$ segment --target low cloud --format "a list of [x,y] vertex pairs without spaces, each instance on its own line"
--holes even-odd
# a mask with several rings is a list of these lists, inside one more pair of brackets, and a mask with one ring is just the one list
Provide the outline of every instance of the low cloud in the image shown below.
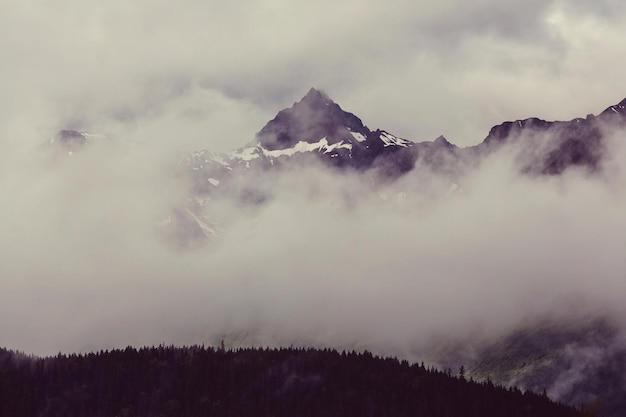
[[235,198],[214,203],[216,220],[223,214],[222,233],[210,246],[190,251],[174,251],[160,239],[157,223],[186,198],[184,180],[173,178],[161,150],[106,141],[61,159],[49,159],[51,149],[44,146],[13,160],[9,174],[2,177],[2,258],[4,290],[0,296],[0,345],[37,353],[89,350],[123,345],[211,343],[224,338],[233,344],[305,345],[365,348],[385,353],[408,355],[436,334],[463,334],[479,327],[487,335],[507,330],[524,319],[545,314],[565,314],[585,306],[592,314],[622,314],[624,251],[626,247],[624,147],[617,136],[606,176],[591,176],[575,169],[557,177],[529,177],[517,175],[514,154],[505,149],[489,158],[451,193],[450,184],[438,183],[425,171],[412,171],[401,181],[377,188],[363,175],[349,173],[341,175],[315,165],[302,165],[285,174],[272,174],[239,184],[261,190],[271,197],[259,205],[241,205]]

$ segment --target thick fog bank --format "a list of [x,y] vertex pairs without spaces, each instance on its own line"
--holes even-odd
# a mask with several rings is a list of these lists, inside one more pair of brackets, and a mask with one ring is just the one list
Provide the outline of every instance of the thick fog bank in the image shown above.
[[623,317],[622,297],[625,292],[626,250],[626,154],[622,136],[614,137],[603,175],[593,175],[574,169],[556,177],[529,177],[516,174],[514,155],[505,148],[491,156],[457,186],[415,170],[397,182],[376,190],[367,175],[339,174],[313,165],[256,178],[250,185],[271,195],[262,205],[244,206],[232,199],[212,202],[225,221],[221,235],[208,246],[190,251],[174,251],[163,240],[158,225],[186,196],[187,185],[173,177],[168,153],[145,146],[135,147],[113,141],[97,143],[72,156],[55,154],[45,145],[30,148],[8,147],[0,181],[3,204],[0,209],[3,290],[0,294],[0,345],[41,354],[129,345],[209,343],[225,338],[234,344],[304,345],[365,348],[384,353],[408,355],[436,334],[498,333],[529,317],[585,311]]

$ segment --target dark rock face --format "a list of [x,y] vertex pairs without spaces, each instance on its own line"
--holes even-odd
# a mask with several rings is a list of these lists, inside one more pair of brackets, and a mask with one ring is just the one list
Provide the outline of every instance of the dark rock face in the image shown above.
[[363,124],[361,120],[353,114],[344,111],[324,93],[312,88],[302,99],[290,108],[280,111],[277,116],[265,125],[257,135],[258,143],[268,150],[278,150],[292,147],[301,141],[312,143],[318,142],[321,138],[327,138],[329,145],[344,141],[351,143],[354,139],[353,132],[366,136],[371,132]]
[[490,145],[496,143],[501,143],[511,139],[517,139],[525,132],[532,130],[545,132],[551,127],[551,123],[537,118],[529,118],[529,119],[514,121],[516,122],[508,121],[496,126],[492,127],[488,135],[483,142],[483,145]]
[[626,98],[617,104],[609,107],[603,111],[600,115],[598,115],[597,119],[604,122],[615,122],[619,124],[623,124],[626,118]]
[[594,172],[599,169],[606,150],[604,141],[606,129],[617,128],[623,128],[626,124],[626,99],[616,105],[609,107],[597,116],[589,115],[585,118],[577,118],[570,121],[559,121],[551,122],[535,118],[503,123],[492,128],[483,142],[477,147],[481,153],[487,153],[504,144],[515,144],[521,149],[525,148],[527,157],[522,159],[521,171],[528,174],[545,175],[558,175],[570,167],[582,167]]

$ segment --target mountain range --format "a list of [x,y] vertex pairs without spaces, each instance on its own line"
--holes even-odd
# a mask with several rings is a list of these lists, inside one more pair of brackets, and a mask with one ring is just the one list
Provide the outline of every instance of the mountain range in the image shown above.
[[[191,192],[199,201],[215,194],[218,189],[227,188],[238,175],[296,165],[313,160],[334,169],[373,173],[379,181],[390,182],[410,173],[417,167],[445,177],[454,183],[488,156],[506,145],[513,149],[519,172],[530,175],[560,175],[567,169],[576,168],[595,173],[601,169],[606,150],[605,138],[609,130],[626,128],[626,99],[605,109],[596,116],[592,114],[568,121],[545,121],[536,117],[504,122],[491,128],[485,138],[478,145],[462,148],[450,143],[443,135],[431,141],[416,141],[402,138],[382,129],[371,130],[355,115],[343,109],[322,91],[312,88],[301,100],[282,110],[257,133],[253,141],[242,147],[226,153],[215,153],[208,150],[197,150],[182,158],[179,163],[179,174],[188,177],[192,184]],[[69,130],[61,130],[51,142],[71,153],[104,136]]]
[[523,140],[533,147],[541,147],[541,151],[528,156],[521,168],[525,172],[536,174],[553,175],[561,173],[569,167],[576,166],[593,170],[597,169],[603,155],[604,128],[608,125],[623,127],[626,120],[626,99],[618,104],[607,108],[597,116],[589,115],[585,118],[551,122],[535,118],[505,122],[492,128],[484,140],[478,145],[465,148],[454,146],[443,135],[432,141],[417,142],[396,136],[382,129],[371,130],[355,115],[344,110],[324,93],[312,88],[302,99],[291,107],[281,111],[258,132],[254,141],[247,146],[229,153],[217,155],[204,151],[195,152],[187,162],[191,169],[210,172],[216,164],[229,171],[236,168],[269,167],[291,157],[313,154],[331,166],[366,170],[383,167],[382,173],[388,176],[397,177],[410,171],[418,164],[424,164],[434,170],[453,170],[452,165],[482,157],[504,144]]
[[[491,128],[484,140],[477,145],[463,148],[455,146],[442,136],[430,141],[415,141],[399,137],[385,130],[371,130],[355,115],[344,110],[323,92],[313,88],[290,108],[282,110],[257,133],[255,139],[244,147],[225,153],[214,153],[209,150],[198,150],[181,159],[179,174],[188,178],[193,198],[183,212],[174,216],[186,232],[176,234],[179,242],[187,242],[187,237],[215,236],[216,230],[214,224],[203,216],[202,206],[211,198],[218,198],[226,192],[232,193],[241,176],[258,176],[260,172],[276,171],[314,161],[335,170],[359,172],[371,176],[373,182],[387,184],[406,176],[414,176],[417,182],[424,171],[446,180],[453,189],[457,189],[464,176],[489,156],[506,146],[513,153],[518,171],[527,175],[552,176],[561,174],[568,169],[581,169],[592,173],[600,171],[606,151],[605,137],[610,130],[626,128],[626,99],[605,109],[597,116],[592,115],[567,121],[547,121],[535,118],[504,122]],[[246,202],[260,202],[266,198],[260,191],[247,189],[235,192]],[[74,138],[65,134],[74,143]]]

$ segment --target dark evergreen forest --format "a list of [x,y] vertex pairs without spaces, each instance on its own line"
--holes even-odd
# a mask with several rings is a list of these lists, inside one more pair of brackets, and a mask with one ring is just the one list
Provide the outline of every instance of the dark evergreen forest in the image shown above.
[[227,350],[220,348],[159,346],[139,349],[132,348],[84,354],[60,354],[54,357],[39,358],[0,348],[0,417],[166,417],[227,416],[237,417],[280,416],[356,416],[491,417],[572,417],[585,415],[581,411],[550,401],[545,395],[497,386],[489,381],[479,383],[465,378],[463,371],[441,371],[395,359],[377,357],[368,352],[358,353],[296,348]]

